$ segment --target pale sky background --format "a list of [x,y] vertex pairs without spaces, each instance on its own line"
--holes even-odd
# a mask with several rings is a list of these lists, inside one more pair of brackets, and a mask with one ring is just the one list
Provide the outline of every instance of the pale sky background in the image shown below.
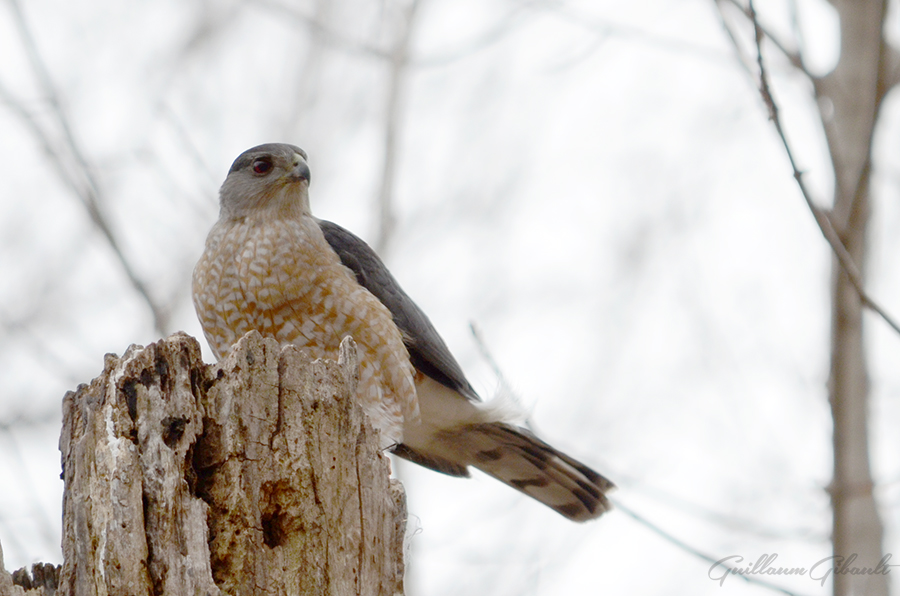
[[[746,564],[776,552],[778,566],[809,567],[829,555],[830,416],[826,396],[830,254],[796,188],[764,107],[725,34],[712,0],[587,1],[421,0],[413,34],[397,166],[398,229],[385,260],[406,290],[427,312],[481,393],[490,397],[498,382],[468,331],[473,321],[544,438],[601,471],[620,485],[614,499],[679,539],[716,559],[739,554]],[[388,66],[371,48],[387,48],[396,34],[396,2],[258,0],[196,1],[22,0],[23,12],[78,140],[102,188],[102,206],[124,253],[156,300],[173,312],[169,328],[202,337],[190,300],[190,273],[217,213],[217,191],[234,157],[262,141],[296,143],[310,154],[312,211],[374,241]],[[0,538],[9,570],[38,561],[59,562],[61,487],[57,446],[62,395],[101,372],[104,354],[160,339],[147,307],[128,283],[115,257],[12,103],[0,100],[0,452]],[[721,586],[708,577],[710,565],[668,542],[619,510],[579,526],[483,475],[460,481],[405,464],[398,467],[410,500],[409,596],[604,594],[762,594],[771,592],[731,576]],[[888,553],[900,552],[900,339],[870,314],[866,320],[872,394],[872,460]],[[896,97],[888,96],[877,136],[869,288],[886,309],[900,316],[900,130]],[[830,202],[830,169],[807,83],[771,52],[770,69],[792,142],[821,205]],[[8,2],[0,3],[0,84],[61,147],[61,129],[30,65]],[[818,0],[797,0],[808,59],[817,73],[826,73],[837,58],[837,22],[829,6]],[[792,39],[789,4],[760,0],[756,6],[772,29]],[[831,588],[806,576],[769,578],[800,595],[831,594]],[[900,32],[892,4],[892,39]],[[316,13],[324,29],[307,25]]]

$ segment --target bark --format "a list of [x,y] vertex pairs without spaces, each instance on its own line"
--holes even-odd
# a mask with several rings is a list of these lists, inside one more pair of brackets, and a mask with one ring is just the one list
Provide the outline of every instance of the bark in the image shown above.
[[405,504],[402,488],[389,478],[389,461],[379,450],[377,437],[354,399],[358,364],[352,339],[342,344],[340,362],[312,360],[295,347],[283,348],[254,332],[246,335],[218,365],[204,366],[197,341],[181,333],[145,348],[131,347],[122,358],[108,356],[101,376],[65,396],[63,432],[60,442],[65,479],[61,593],[73,595],[205,594],[390,595],[402,593]]
[[[870,207],[869,202],[872,141],[881,103],[891,84],[890,52],[883,34],[886,5],[884,0],[848,1],[834,1],[841,23],[841,55],[835,70],[816,84],[817,95],[831,99],[834,117],[822,117],[835,171],[835,198],[831,215],[832,223],[860,272],[866,273],[866,239]],[[883,529],[873,492],[868,440],[868,380],[863,329],[863,302],[835,258],[832,268],[832,316],[829,396],[834,423],[834,475],[830,489],[833,513],[833,550],[837,563],[856,557],[850,566],[875,568],[883,555],[882,545]],[[834,577],[834,595],[839,596],[854,594],[888,596],[887,575],[836,573]]]

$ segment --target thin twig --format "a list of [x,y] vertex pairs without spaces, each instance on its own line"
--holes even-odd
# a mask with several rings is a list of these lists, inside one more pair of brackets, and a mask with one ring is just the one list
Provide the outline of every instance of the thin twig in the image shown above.
[[[752,7],[752,1],[748,7],[743,6],[738,0],[726,0],[731,4],[737,8],[746,18],[753,21],[756,27],[772,44],[776,46],[779,50],[791,63],[796,68],[805,74],[809,78],[814,80],[815,78],[806,68],[800,50],[789,50],[785,44],[781,42],[779,38],[760,24],[759,24]],[[718,4],[721,0],[716,0]]]
[[725,564],[720,558],[716,559],[669,533],[623,504],[618,499],[610,498],[616,509],[627,515],[656,534],[680,549],[702,560],[722,568],[729,574],[738,577],[748,583],[752,584],[790,596],[799,596],[799,594],[777,585],[740,572],[737,568]]
[[663,489],[644,483],[628,476],[620,471],[616,475],[617,481],[629,485],[630,492],[639,493],[655,501],[680,512],[694,517],[705,522],[727,530],[732,530],[767,540],[800,540],[816,544],[823,544],[829,541],[827,533],[819,532],[806,528],[798,528],[794,530],[776,529],[772,527],[765,527],[758,521],[716,511],[711,508]]
[[839,236],[826,212],[816,206],[799,170],[793,152],[784,132],[777,105],[772,94],[762,54],[762,41],[765,34],[758,22],[752,0],[750,0],[747,16],[753,21],[757,54],[757,63],[759,70],[759,92],[769,112],[769,118],[773,123],[788,157],[796,183],[821,232],[829,244],[839,263],[860,298],[863,305],[877,314],[896,332],[900,335],[900,325],[877,303],[866,293],[860,272]]
[[751,79],[755,79],[755,72],[753,68],[753,63],[741,50],[741,46],[737,34],[733,29],[722,8],[722,0],[714,0],[721,25],[728,36],[735,50],[736,56],[740,64]]
[[487,345],[480,328],[473,320],[469,323],[470,331],[482,356],[491,368],[500,383],[503,385],[507,384],[505,377],[499,365],[496,361]]

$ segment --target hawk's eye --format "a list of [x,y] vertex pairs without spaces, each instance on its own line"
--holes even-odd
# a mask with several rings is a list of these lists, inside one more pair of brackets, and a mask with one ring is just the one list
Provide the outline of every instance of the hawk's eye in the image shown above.
[[252,164],[252,169],[255,174],[259,175],[263,175],[268,173],[272,169],[273,165],[271,160],[267,158],[261,158],[256,160]]

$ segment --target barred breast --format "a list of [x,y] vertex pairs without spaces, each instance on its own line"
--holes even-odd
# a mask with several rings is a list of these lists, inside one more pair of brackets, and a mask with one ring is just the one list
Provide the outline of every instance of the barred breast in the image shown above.
[[418,419],[418,407],[414,379],[415,372],[399,332],[386,306],[360,285],[326,242],[316,222],[310,217],[278,219],[261,215],[230,220],[220,220],[208,235],[205,252],[193,272],[193,300],[206,337],[217,357],[222,357],[239,338],[253,329],[284,344],[293,344],[309,351],[313,357],[337,359],[340,342],[348,334],[357,342],[360,356],[360,377],[358,396],[373,425],[380,430],[384,447],[401,442],[403,422]]

